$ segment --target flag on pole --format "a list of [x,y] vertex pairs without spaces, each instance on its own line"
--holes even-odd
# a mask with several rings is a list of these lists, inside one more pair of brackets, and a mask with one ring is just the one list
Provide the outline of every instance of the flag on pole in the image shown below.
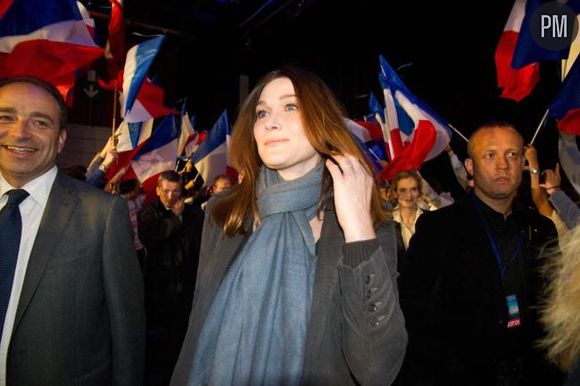
[[212,128],[208,133],[204,141],[200,144],[198,149],[191,156],[191,160],[203,179],[206,185],[210,185],[215,177],[221,174],[227,174],[233,181],[238,174],[229,162],[228,151],[230,139],[230,128],[228,119],[227,110],[224,110]]
[[123,0],[110,0],[111,6],[111,11],[110,20],[108,26],[108,39],[105,48],[105,57],[108,63],[109,78],[116,81],[118,72],[123,69],[127,52],[126,45],[126,40],[124,24]]
[[177,124],[175,115],[167,115],[154,131],[151,136],[135,153],[131,162],[131,167],[137,177],[141,183],[146,196],[146,202],[151,202],[155,200],[156,196],[155,190],[158,178],[161,173],[168,170],[174,170],[177,158],[177,149],[179,133],[179,127]]
[[130,123],[123,120],[116,131],[117,141],[116,149],[119,153],[133,150],[143,143],[151,136],[154,120],[152,119],[145,122],[138,122]]
[[76,2],[80,12],[83,20],[92,39],[94,40],[95,36],[95,32],[96,28],[94,20],[91,17],[89,12],[86,8],[81,2],[77,0]]
[[153,84],[146,76],[161,45],[165,36],[159,36],[146,41],[131,48],[127,53],[123,75],[123,87],[124,100],[122,104],[122,115],[127,122],[143,122],[153,118],[164,116],[172,113],[172,110],[163,105],[164,94],[163,89]]
[[[564,79],[570,70],[580,54],[580,33],[577,33],[575,39],[571,44],[569,53],[567,58],[562,60],[562,79]],[[580,11],[576,16],[577,21],[577,25],[580,25]]]
[[515,0],[511,11],[497,46],[495,53],[495,58],[498,86],[502,90],[501,97],[518,101],[529,95],[538,82],[540,76],[538,63],[530,63],[520,68],[514,68],[512,64],[522,25],[526,11],[526,0]]
[[580,61],[576,60],[565,79],[558,94],[552,103],[549,108],[551,114],[556,118],[558,128],[562,131],[569,134],[580,135]]
[[[559,60],[567,57],[569,53],[570,47],[565,47],[561,49],[551,49],[542,47],[534,40],[533,33],[533,28],[534,24],[533,19],[534,13],[543,5],[547,3],[559,4],[551,0],[527,0],[525,6],[525,14],[521,23],[521,27],[516,46],[512,63],[512,68],[519,68],[535,62],[549,60]],[[560,3],[571,8],[575,14],[580,13],[580,1],[575,0]]]
[[[371,125],[367,122],[356,121],[346,118],[346,125],[353,136],[355,141],[371,163],[375,168],[375,172],[381,171],[383,167],[383,162],[386,161],[386,156],[384,150],[384,142],[380,126],[377,133],[376,127],[379,124],[373,123]],[[382,148],[382,151],[376,152],[375,142],[379,143],[379,148]]]
[[192,116],[189,120],[189,124],[193,130],[193,133],[189,135],[187,140],[182,154],[188,158],[198,149],[200,145],[206,137],[208,131],[203,131],[198,133],[195,128],[195,116]]
[[[380,64],[381,70],[379,78],[385,97],[385,121],[383,125],[383,134],[386,140],[391,142],[389,149],[391,160],[391,165],[399,165],[393,161],[403,157],[410,168],[419,168],[424,161],[429,160],[439,155],[449,143],[451,136],[451,132],[447,122],[436,113],[427,105],[409,91],[393,69],[384,58],[380,56]],[[392,175],[392,166],[388,166],[389,171],[385,171],[384,175]]]
[[[184,100],[182,108],[181,115],[180,135],[178,143],[177,154],[178,157],[183,156],[187,145],[193,143],[193,142],[197,143],[198,135],[194,128],[191,120],[190,120],[188,112],[186,110],[186,104]],[[189,156],[194,151],[190,145],[190,151]]]
[[76,80],[76,71],[92,62],[103,55],[103,50],[94,43],[80,10],[75,0],[14,0],[1,3],[0,12],[4,12],[0,22],[0,76],[20,76],[25,75],[37,77],[55,85],[66,99]]

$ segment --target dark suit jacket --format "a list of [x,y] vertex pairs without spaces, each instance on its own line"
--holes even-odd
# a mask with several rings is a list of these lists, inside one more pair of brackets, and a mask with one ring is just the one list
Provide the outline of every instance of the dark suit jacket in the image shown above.
[[138,214],[138,224],[139,236],[147,251],[146,286],[146,292],[147,312],[169,314],[171,306],[180,296],[180,303],[186,303],[180,306],[185,309],[184,329],[185,329],[191,305],[195,283],[204,213],[198,206],[186,205],[180,220],[171,210],[166,210],[160,199],[142,208]]
[[[317,262],[303,373],[303,385],[389,385],[398,372],[403,360],[407,339],[404,323],[398,301],[395,237],[393,226],[389,223],[377,229],[377,239],[346,244],[333,209],[329,207],[325,212],[321,235],[316,249]],[[221,282],[228,268],[248,237],[238,234],[231,238],[225,237],[220,227],[210,218],[205,220],[195,296],[188,330],[172,379],[172,385],[179,386],[187,384],[198,337]],[[209,206],[206,213],[212,213]]]
[[59,172],[52,188],[31,253],[19,302],[7,360],[7,384],[21,386],[53,385],[57,386],[72,385],[141,385],[143,381],[144,339],[144,316],[142,276],[132,242],[132,235],[127,206],[122,197],[114,197],[71,178]]
[[522,278],[523,296],[518,300],[522,323],[518,330],[507,331],[507,306],[498,266],[479,216],[470,197],[453,205],[423,214],[419,219],[400,276],[401,301],[409,333],[409,350],[401,376],[406,378],[403,384],[440,385],[495,385],[497,375],[504,360],[516,359],[504,356],[512,350],[506,346],[507,334],[516,333],[519,340],[524,373],[529,385],[546,384],[541,376],[549,374],[541,354],[534,346],[534,342],[542,333],[536,312],[542,281],[539,255],[546,254],[542,247],[557,238],[555,228],[549,219],[524,208],[514,208],[514,215],[518,216],[523,234],[523,251],[516,263]]

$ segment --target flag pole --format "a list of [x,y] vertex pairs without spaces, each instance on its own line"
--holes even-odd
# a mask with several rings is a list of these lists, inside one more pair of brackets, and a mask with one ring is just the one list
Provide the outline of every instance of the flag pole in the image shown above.
[[467,142],[469,142],[468,138],[464,136],[461,132],[452,125],[450,124],[448,124],[449,127],[463,139]]
[[[384,139],[387,143],[388,147],[388,153],[389,161],[392,162],[395,157],[394,151],[394,147],[391,136],[391,127],[389,118],[388,107],[388,99],[387,101],[388,96],[393,96],[389,88],[385,88],[383,91],[383,97],[385,102],[385,106],[383,110],[385,118],[385,122],[379,121],[381,124]],[[380,114],[376,114],[379,116],[380,118]]]
[[544,114],[530,142],[530,144],[533,144],[541,128],[544,124],[547,118],[549,111],[549,109],[547,109]]
[[118,79],[115,79],[115,83],[113,101],[113,108],[112,127],[112,136],[114,137],[116,129],[116,123],[117,103],[118,83]]

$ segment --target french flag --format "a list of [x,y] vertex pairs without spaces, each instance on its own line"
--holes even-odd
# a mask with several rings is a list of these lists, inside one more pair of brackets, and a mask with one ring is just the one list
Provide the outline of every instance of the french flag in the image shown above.
[[96,30],[96,26],[94,20],[91,18],[90,13],[86,8],[81,2],[77,0],[76,2],[84,22],[89,32],[89,34],[94,41]]
[[[115,176],[123,167],[130,166],[130,163],[133,158],[151,136],[154,123],[153,118],[145,122],[140,122],[130,123],[122,121],[115,132],[116,140],[116,150],[118,154],[116,161],[109,169],[104,177],[109,180]],[[136,178],[134,171],[130,167],[122,179]]]
[[123,69],[127,52],[124,23],[123,0],[110,0],[111,6],[111,13],[108,28],[109,33],[104,55],[107,60],[108,64],[109,75],[111,79],[115,80],[119,71]]
[[[388,127],[385,115],[386,110],[378,100],[378,99],[371,91],[369,94],[369,108],[372,113],[371,115],[378,124],[381,129],[381,137],[383,140],[382,147],[386,149],[381,151],[384,156],[383,160],[392,159],[397,152],[396,148],[400,143],[399,150],[402,148],[402,144],[398,127],[392,128]],[[379,142],[378,144],[380,149],[381,142]],[[393,146],[394,142],[396,146]]]
[[191,116],[189,124],[194,130],[193,134],[190,134],[187,140],[182,154],[187,158],[190,158],[193,153],[198,149],[200,145],[205,139],[207,135],[207,131],[196,132],[195,127],[195,116]]
[[227,174],[234,182],[237,177],[237,171],[231,165],[229,161],[228,152],[230,140],[230,128],[228,119],[227,110],[224,110],[212,128],[208,133],[204,141],[200,144],[198,149],[191,156],[191,161],[203,179],[206,185],[211,184],[216,176],[223,174]]
[[500,97],[519,101],[531,93],[538,82],[540,77],[538,62],[529,63],[519,68],[514,67],[512,64],[518,43],[523,22],[526,12],[526,0],[515,0],[514,4],[497,46],[495,53],[495,60],[498,86],[502,91]]
[[144,143],[151,135],[154,121],[155,120],[151,119],[144,122],[131,122],[122,121],[116,132],[117,140],[116,150],[120,153],[135,150],[140,144]]
[[103,55],[103,49],[96,45],[86,24],[75,0],[14,0],[4,1],[0,7],[0,76],[35,76],[55,85],[66,99],[76,80],[76,71],[89,64]]
[[175,115],[167,115],[154,131],[149,139],[137,149],[133,156],[131,163],[132,170],[141,183],[146,196],[146,202],[153,202],[156,198],[156,186],[158,177],[162,172],[175,169],[179,132],[179,126]]
[[188,113],[185,108],[186,105],[184,101],[181,114],[181,126],[179,141],[178,140],[177,156],[179,157],[184,155],[188,157],[196,150],[199,145],[199,136],[195,129],[193,125],[194,121],[194,117],[190,118]]
[[146,76],[161,45],[165,36],[159,36],[146,41],[131,48],[127,53],[123,75],[123,86],[124,100],[122,104],[122,114],[126,122],[143,122],[153,118],[164,116],[172,113],[172,110],[164,106],[163,102],[164,98],[164,94],[163,89],[151,82]]
[[562,131],[569,134],[580,135],[580,60],[576,60],[565,78],[560,91],[555,99],[549,107],[550,113],[556,118],[558,128]]
[[[558,4],[549,0],[527,0],[525,7],[525,14],[521,24],[521,28],[514,54],[512,64],[512,68],[520,68],[534,62],[549,60],[557,60],[566,58],[569,53],[570,47],[565,47],[559,50],[544,48],[537,44],[533,37],[532,30],[534,12],[541,6],[547,3]],[[576,14],[580,13],[580,0],[570,0],[563,3],[572,9]],[[569,22],[572,23],[571,19]]]
[[439,155],[450,142],[451,134],[448,123],[423,102],[408,90],[406,86],[400,79],[394,70],[381,55],[380,62],[381,71],[379,78],[385,97],[385,126],[382,131],[387,142],[391,142],[388,149],[391,157],[391,162],[383,171],[382,176],[389,179],[398,171],[419,168],[424,161],[432,159]]
[[[383,135],[382,134],[382,130],[378,124],[373,122],[356,121],[346,118],[346,125],[353,136],[355,141],[375,168],[375,172],[380,172],[383,167],[383,163],[386,162],[386,158]],[[379,143],[379,148],[382,148],[382,151],[377,152],[376,149],[375,142]]]
[[347,126],[351,133],[355,135],[365,146],[365,150],[371,159],[380,163],[387,162],[387,157],[385,144],[382,129],[379,123],[373,120],[353,120],[347,119]]

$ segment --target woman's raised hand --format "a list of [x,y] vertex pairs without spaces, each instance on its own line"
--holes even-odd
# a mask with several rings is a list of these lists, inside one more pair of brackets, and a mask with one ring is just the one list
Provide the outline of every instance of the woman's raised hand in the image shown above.
[[334,198],[335,207],[339,223],[343,230],[346,242],[353,242],[371,239],[376,237],[371,216],[371,199],[373,184],[373,178],[365,169],[358,159],[351,155],[338,155],[331,155],[335,162],[329,159],[326,160],[326,166],[333,178]]

